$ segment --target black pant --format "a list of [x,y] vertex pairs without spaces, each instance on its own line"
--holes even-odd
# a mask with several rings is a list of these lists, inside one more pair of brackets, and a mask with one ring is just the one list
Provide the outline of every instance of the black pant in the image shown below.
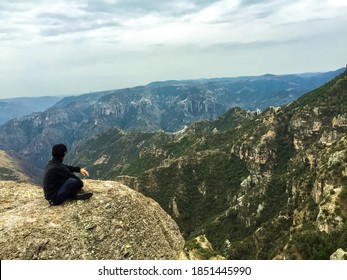
[[54,198],[49,200],[50,205],[57,205],[61,204],[65,201],[70,198],[74,198],[75,195],[76,197],[77,192],[81,190],[83,186],[83,181],[78,178],[70,178],[65,181],[65,182],[60,188]]

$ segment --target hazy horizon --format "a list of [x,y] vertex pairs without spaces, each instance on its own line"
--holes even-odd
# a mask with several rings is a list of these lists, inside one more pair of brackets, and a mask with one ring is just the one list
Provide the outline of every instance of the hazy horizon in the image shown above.
[[[139,86],[145,86],[151,83],[159,82],[176,81],[174,80],[180,81],[182,80],[174,79],[169,79],[167,80],[161,80],[149,81],[148,83],[140,85],[141,84],[127,87],[119,88],[114,88],[99,90],[82,92],[78,92],[69,94],[55,95],[24,96],[8,97],[0,97],[0,101],[3,100],[18,99],[33,98],[54,97],[61,97],[61,98],[73,96],[77,96],[86,94],[90,94],[107,91],[111,91],[120,89],[131,88]],[[336,71],[345,67],[338,67],[338,68],[325,71],[313,71],[309,72],[291,73],[283,73],[279,74],[275,73],[263,73],[259,75],[253,75],[231,76],[227,76],[204,78],[204,77],[193,79],[181,79],[186,81],[193,80],[203,80],[223,78],[237,78],[242,77],[251,76],[274,75],[290,75],[311,74],[316,74]]]
[[222,0],[218,1],[202,0],[181,0],[161,2],[156,1],[124,0],[89,0],[77,1],[59,0],[54,2],[29,0],[13,1],[4,0],[0,4],[0,60],[0,99],[19,97],[52,96],[65,96],[144,85],[154,81],[183,80],[224,77],[253,76],[269,73],[278,75],[314,72],[325,72],[337,70],[347,63],[347,36],[345,30],[347,23],[347,2],[342,0],[295,0],[290,2],[282,0]]

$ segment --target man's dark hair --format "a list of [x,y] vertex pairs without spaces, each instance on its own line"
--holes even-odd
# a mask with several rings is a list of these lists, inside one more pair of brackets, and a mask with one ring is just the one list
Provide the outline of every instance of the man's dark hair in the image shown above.
[[57,144],[53,146],[52,151],[52,156],[55,157],[61,158],[64,157],[67,152],[67,147],[63,144]]

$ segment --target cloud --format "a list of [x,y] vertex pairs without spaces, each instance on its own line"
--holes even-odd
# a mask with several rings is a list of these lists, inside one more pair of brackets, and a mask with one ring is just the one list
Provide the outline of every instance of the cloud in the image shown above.
[[[330,7],[329,2],[334,3],[339,0],[321,1],[304,0],[290,1],[275,0],[258,1],[244,0],[196,1],[181,0],[173,1],[107,0],[65,1],[44,2],[26,1],[16,5],[8,1],[3,2],[0,22],[2,27],[2,39],[23,38],[27,42],[41,40],[60,41],[59,38],[51,38],[61,36],[61,41],[69,40],[100,40],[106,42],[121,42],[128,47],[138,45],[142,42],[145,46],[149,44],[167,44],[198,43],[205,44],[216,41],[218,42],[234,40],[243,42],[261,40],[269,36],[280,35],[280,25],[311,21],[316,19],[320,20],[346,15],[346,8],[342,13],[339,8]],[[3,32],[7,30],[11,32]]]
[[[347,2],[343,0],[295,0],[291,1],[277,0],[176,0],[172,1],[142,0],[97,0],[17,1],[1,0],[0,5],[0,94],[13,91],[16,95],[30,92],[35,95],[48,94],[79,92],[135,85],[159,79],[196,78],[254,73],[284,71],[288,73],[292,69],[304,67],[300,72],[307,70],[314,71],[329,70],[328,65],[338,65],[339,60],[343,66],[347,58],[343,49],[347,43],[344,28],[347,24]],[[312,69],[320,64],[322,69]],[[316,48],[324,45],[324,49]],[[330,58],[323,54],[330,54]]]
[[41,27],[40,30],[40,34],[43,36],[56,36],[73,33],[81,33],[106,28],[116,28],[121,26],[121,23],[115,19],[111,18],[94,18],[96,17],[89,14],[77,17],[75,16],[69,16],[65,14],[57,13],[48,13],[44,12],[37,15],[37,19]]
[[186,0],[170,1],[164,1],[150,0],[144,1],[140,0],[136,0],[102,1],[91,0],[87,1],[86,10],[107,13],[124,13],[129,16],[133,16],[147,14],[159,14],[167,16],[172,16],[195,12],[203,8],[212,4],[217,1],[205,0],[196,0],[190,1]]

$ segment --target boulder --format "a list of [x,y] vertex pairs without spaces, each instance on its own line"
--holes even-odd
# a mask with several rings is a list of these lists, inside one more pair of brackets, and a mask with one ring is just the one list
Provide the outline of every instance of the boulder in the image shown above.
[[342,249],[341,248],[337,249],[330,257],[330,260],[347,260],[347,252],[346,252]]

